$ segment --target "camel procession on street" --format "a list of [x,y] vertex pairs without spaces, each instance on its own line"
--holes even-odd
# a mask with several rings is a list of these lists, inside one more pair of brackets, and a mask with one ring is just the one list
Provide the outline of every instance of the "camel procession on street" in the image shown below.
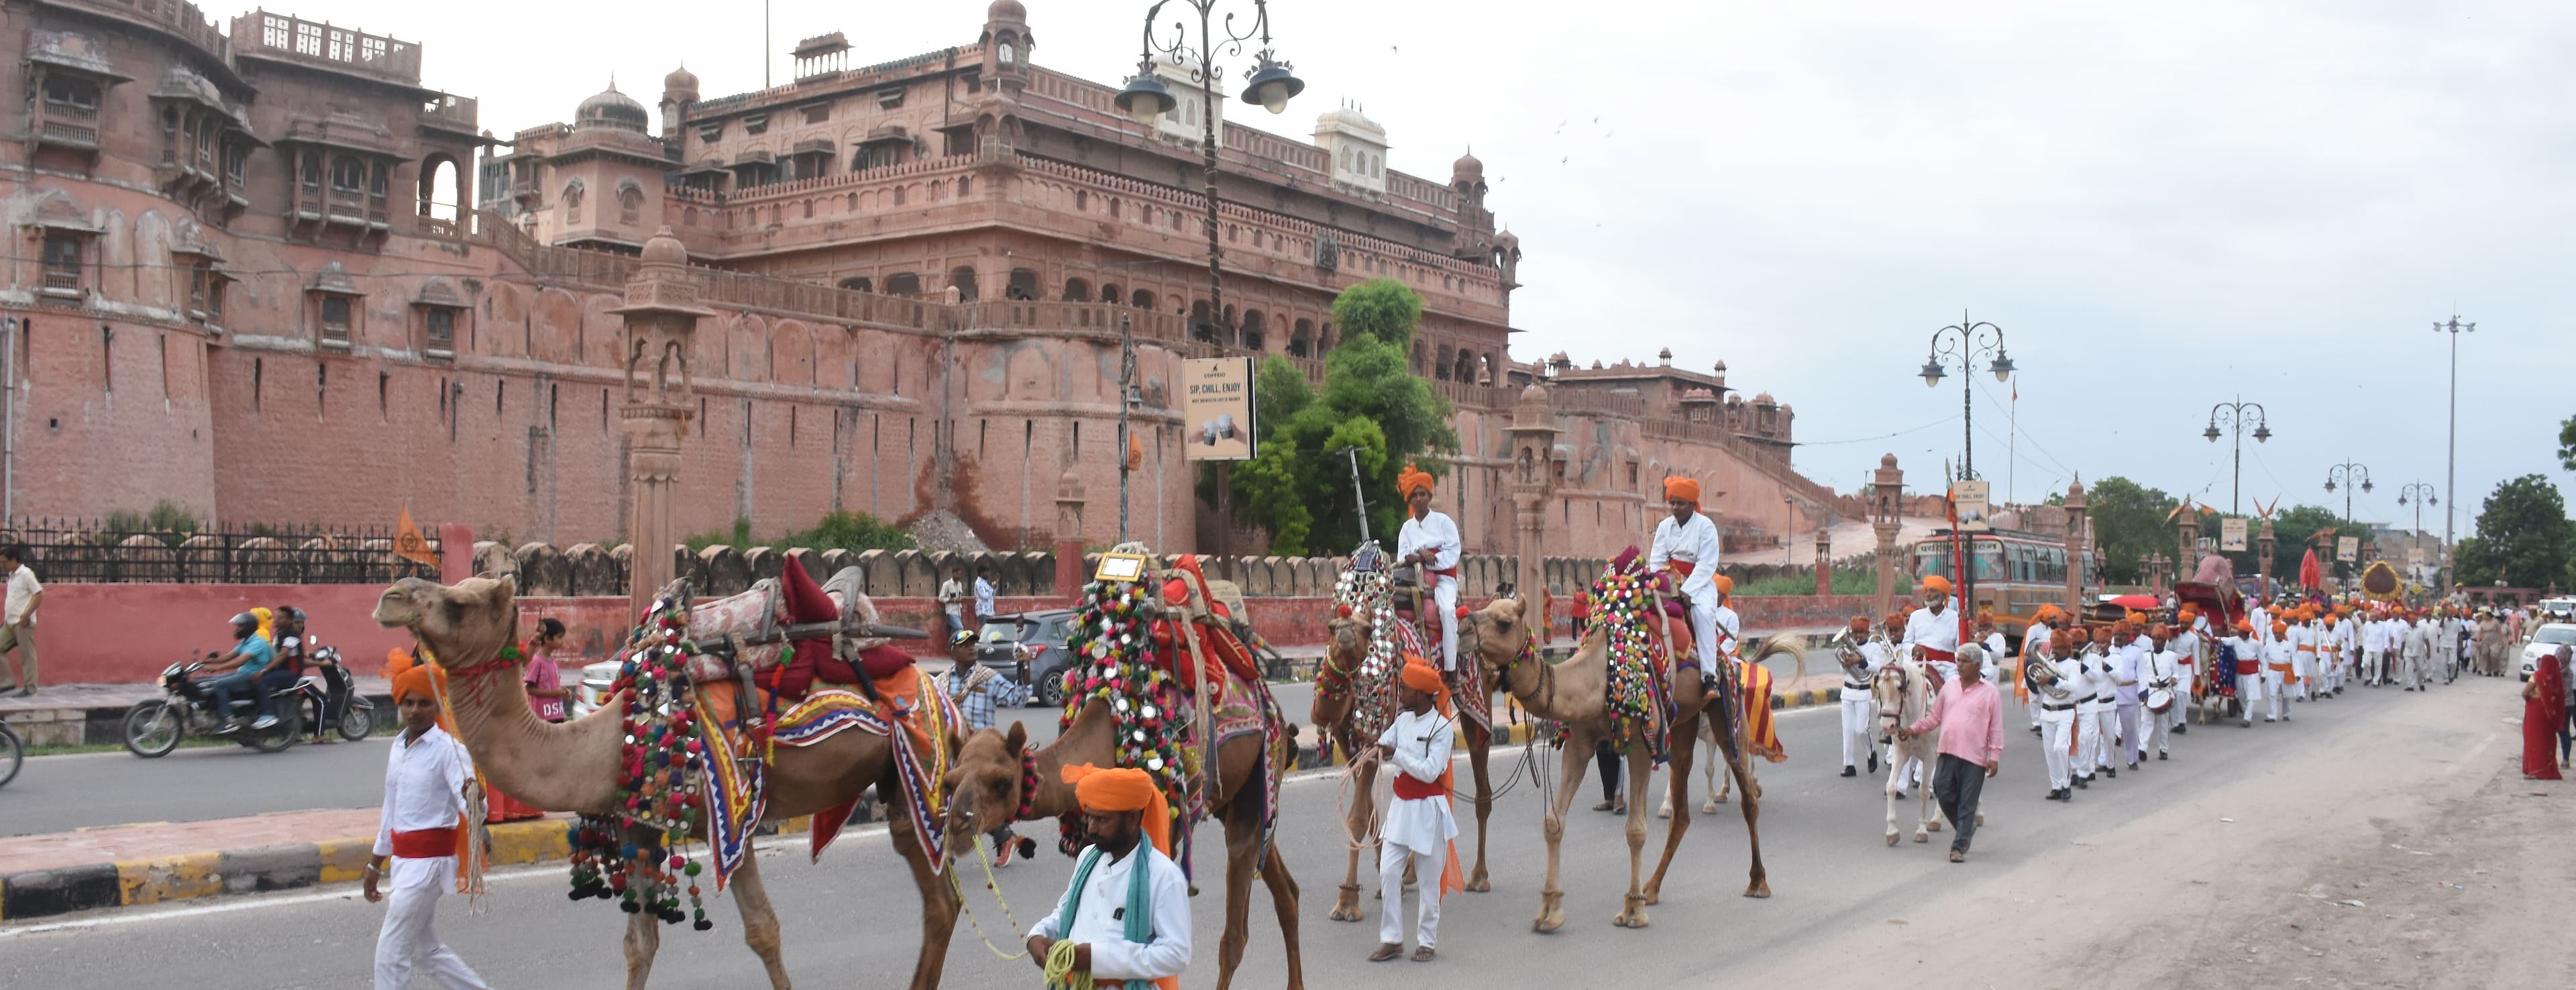
[[[913,988],[937,987],[970,886],[961,876],[1011,824],[1052,820],[1074,871],[1055,910],[1016,938],[1047,986],[1172,985],[1196,953],[1187,901],[1222,871],[1225,927],[1217,940],[1216,987],[1230,987],[1251,943],[1253,884],[1267,889],[1291,990],[1302,986],[1300,889],[1277,843],[1280,792],[1301,741],[1254,660],[1252,619],[1233,584],[1208,577],[1197,559],[1123,544],[1077,594],[1058,736],[1040,746],[1022,724],[978,728],[893,639],[927,635],[879,622],[855,567],[818,584],[798,566],[727,599],[701,600],[674,580],[631,631],[610,702],[567,724],[538,721],[515,675],[521,626],[513,578],[485,574],[450,585],[409,577],[383,592],[374,619],[415,636],[417,664],[393,677],[408,729],[388,771],[386,834],[370,870],[397,883],[378,955],[379,986],[420,968],[459,986],[481,986],[463,957],[436,942],[427,916],[439,893],[481,889],[475,822],[495,795],[544,811],[574,813],[570,900],[613,900],[626,914],[626,986],[646,986],[665,923],[711,929],[704,900],[729,892],[771,986],[788,987],[781,932],[750,845],[761,824],[811,817],[808,856],[816,861],[864,799],[887,806],[887,837],[909,868],[923,908]],[[1409,514],[1392,556],[1372,544],[1346,558],[1309,716],[1338,778],[1346,865],[1325,918],[1359,923],[1373,893],[1383,922],[1370,961],[1396,960],[1405,952],[1404,891],[1416,891],[1413,962],[1437,959],[1439,904],[1452,894],[1534,884],[1536,934],[1569,924],[1559,858],[1570,803],[1598,746],[1625,754],[1625,794],[1645,796],[1656,768],[1668,767],[1663,851],[1646,872],[1647,801],[1625,804],[1629,879],[1610,923],[1644,929],[1664,896],[1712,896],[1706,871],[1675,873],[1683,843],[1694,819],[1689,780],[1707,742],[1705,814],[1734,799],[1745,821],[1746,898],[1772,895],[1761,851],[1759,762],[1781,762],[1767,658],[1786,657],[1804,675],[1803,634],[1744,639],[1696,481],[1673,477],[1652,545],[1615,558],[1592,581],[1570,655],[1547,658],[1545,603],[1510,594],[1470,607],[1456,602],[1456,527],[1430,506],[1431,475],[1408,469],[1399,483]],[[1964,862],[2003,749],[2002,690],[2022,698],[2045,753],[2052,801],[2168,755],[2188,716],[2288,722],[2290,705],[2341,695],[2354,672],[2430,690],[2444,619],[2380,603],[2206,595],[2165,613],[2044,608],[2012,644],[1989,615],[1965,616],[1946,578],[1923,578],[1920,607],[1845,628],[1827,644],[1842,670],[1843,777],[1862,759],[1886,792],[1886,844],[1900,844],[1899,801],[1918,800],[1913,842],[1950,827],[1950,860]],[[1499,793],[1524,783],[1543,793],[1546,864],[1488,863],[1485,840]],[[1530,720],[1530,741],[1498,788],[1491,766],[1504,720]],[[1453,802],[1472,799],[1476,836],[1462,868]],[[445,770],[414,769],[413,752],[462,752]],[[1451,759],[1462,741],[1474,789],[1457,791]],[[1379,855],[1378,884],[1362,882],[1361,856]]]

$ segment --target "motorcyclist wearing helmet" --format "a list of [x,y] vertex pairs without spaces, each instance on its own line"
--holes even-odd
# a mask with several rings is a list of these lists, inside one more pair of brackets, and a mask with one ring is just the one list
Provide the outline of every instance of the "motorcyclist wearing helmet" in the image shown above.
[[272,611],[273,623],[270,635],[275,657],[256,678],[262,715],[269,714],[273,705],[272,698],[275,693],[293,688],[303,675],[309,645],[305,632],[306,614],[298,607],[283,604]]
[[258,717],[249,726],[255,730],[268,728],[276,723],[265,692],[258,689],[257,679],[276,659],[276,649],[261,632],[259,618],[248,611],[232,616],[231,625],[237,643],[230,651],[208,660],[199,672],[206,676],[199,685],[213,695],[217,714],[223,721],[223,731],[240,729],[239,720],[233,716],[230,704],[235,691],[248,690],[253,693]]

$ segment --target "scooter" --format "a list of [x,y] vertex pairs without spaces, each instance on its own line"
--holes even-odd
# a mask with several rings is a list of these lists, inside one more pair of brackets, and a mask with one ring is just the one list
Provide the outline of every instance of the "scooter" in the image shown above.
[[230,717],[214,711],[213,695],[191,677],[205,666],[201,660],[184,660],[165,669],[161,679],[165,697],[136,703],[124,716],[121,734],[124,746],[137,757],[156,758],[172,752],[186,735],[228,739],[261,752],[274,753],[289,748],[299,740],[309,708],[320,703],[325,695],[307,679],[270,693],[271,709],[277,721],[265,729],[249,729],[244,721],[256,713],[255,698],[235,697]]
[[323,741],[325,732],[336,732],[341,739],[352,742],[368,738],[375,726],[374,702],[354,691],[354,678],[345,667],[336,648],[316,644],[307,662],[319,671],[305,675],[298,684],[299,703],[306,708],[304,723],[311,728],[314,742]]

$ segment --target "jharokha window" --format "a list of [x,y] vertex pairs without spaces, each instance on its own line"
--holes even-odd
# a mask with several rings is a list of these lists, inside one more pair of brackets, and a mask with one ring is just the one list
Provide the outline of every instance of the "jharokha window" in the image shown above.
[[75,290],[83,289],[83,263],[82,258],[83,238],[66,232],[51,232],[45,236],[42,247],[43,284],[46,289]]

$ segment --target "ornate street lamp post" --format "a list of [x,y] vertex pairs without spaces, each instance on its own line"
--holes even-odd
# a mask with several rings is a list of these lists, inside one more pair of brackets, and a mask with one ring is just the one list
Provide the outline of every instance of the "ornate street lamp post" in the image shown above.
[[2227,431],[2233,434],[2233,464],[2231,478],[2231,515],[2240,514],[2239,493],[2241,478],[2241,441],[2246,432],[2246,412],[2251,409],[2253,427],[2252,434],[2259,443],[2266,442],[2272,434],[2266,422],[2265,410],[2259,403],[2240,401],[2216,403],[2212,408],[2209,424],[2203,434],[2204,438],[2214,443],[2221,437],[2221,422],[2225,421]]
[[[1986,321],[1972,321],[1964,311],[1960,323],[1938,329],[1931,336],[1927,361],[1919,371],[1927,387],[1938,387],[1945,374],[1944,360],[1956,355],[1962,376],[1963,447],[1959,480],[1974,480],[1972,439],[1973,435],[1971,377],[1977,356],[1990,352],[1994,357],[1987,369],[1999,383],[2009,380],[2016,368],[2005,350],[2002,328]],[[1964,534],[1954,530],[1952,537],[1959,545],[1957,576],[1962,631],[1966,630],[1967,616],[1978,607],[1973,595],[1974,547]]]
[[[2354,462],[2349,461],[2330,467],[2324,489],[2329,493],[2335,492],[2340,484],[2346,497],[2346,510],[2344,514],[2344,524],[2347,529],[2353,525],[2353,488],[2357,486],[2363,494],[2371,491],[2373,487],[2368,467]],[[2334,548],[2328,547],[2330,555]]]

